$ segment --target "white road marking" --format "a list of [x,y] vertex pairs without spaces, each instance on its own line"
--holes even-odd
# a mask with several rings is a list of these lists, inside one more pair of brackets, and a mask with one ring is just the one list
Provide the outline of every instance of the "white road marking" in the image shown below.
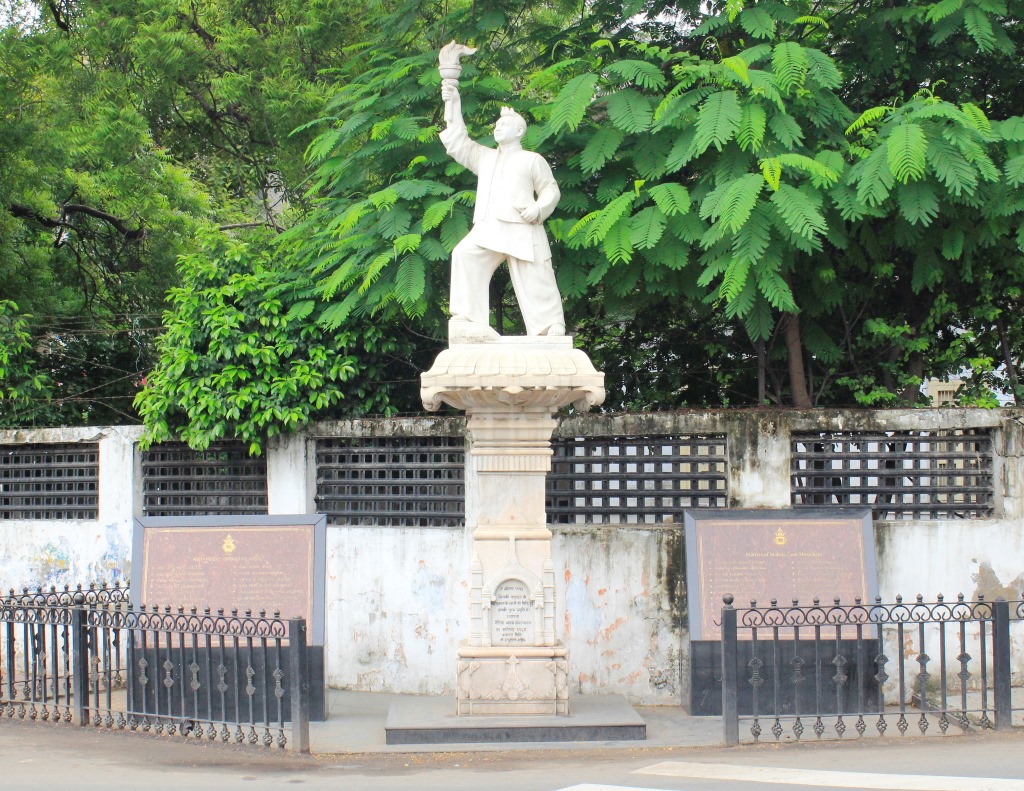
[[618,786],[587,784],[582,784],[555,790],[557,791],[668,791],[665,789],[658,789]]
[[685,762],[664,762],[633,771],[638,774],[719,780],[861,789],[884,791],[1024,791],[1024,779],[1015,779],[892,774],[848,772]]

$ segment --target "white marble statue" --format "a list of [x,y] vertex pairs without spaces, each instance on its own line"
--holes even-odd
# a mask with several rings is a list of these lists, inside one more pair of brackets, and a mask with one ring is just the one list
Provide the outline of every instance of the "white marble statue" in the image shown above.
[[[527,127],[525,119],[511,108],[503,108],[494,128],[495,150],[469,138],[462,113],[456,73],[449,62],[474,50],[452,43],[441,52],[442,91],[447,125],[439,136],[449,156],[479,176],[473,226],[468,235],[455,247],[452,254],[449,341],[483,340],[500,337],[489,325],[489,281],[500,263],[507,261],[515,293],[529,336],[562,336],[566,331],[561,299],[552,266],[550,248],[543,224],[559,202],[560,192],[547,162],[538,154],[523,150],[521,143]],[[449,61],[447,74],[445,68],[446,49]]]

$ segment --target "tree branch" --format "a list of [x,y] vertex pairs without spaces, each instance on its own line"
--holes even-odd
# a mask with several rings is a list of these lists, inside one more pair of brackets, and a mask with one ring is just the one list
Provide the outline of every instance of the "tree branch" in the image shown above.
[[31,220],[37,222],[47,228],[59,228],[64,226],[61,221],[48,218],[29,208],[18,204],[12,204],[7,208],[13,216],[23,219]]
[[146,230],[144,222],[140,221],[138,228],[132,229],[127,226],[123,220],[109,213],[93,207],[81,204],[70,203],[63,206],[61,212],[61,217],[57,219],[47,217],[28,207],[18,204],[12,204],[7,208],[13,216],[33,221],[47,228],[56,229],[62,229],[69,228],[68,215],[79,214],[86,215],[105,222],[117,231],[126,241],[133,242],[143,239],[146,235]]
[[105,222],[115,229],[128,241],[135,241],[144,237],[146,233],[144,222],[140,221],[138,228],[130,229],[125,225],[123,220],[107,212],[81,204],[66,204],[62,209],[63,215],[74,214],[83,214]]
[[216,45],[216,41],[215,37],[199,24],[197,18],[191,18],[180,11],[176,13],[176,17],[198,36],[202,39],[208,49],[214,49]]
[[57,27],[65,32],[70,33],[71,30],[69,21],[61,15],[61,12],[56,3],[51,0],[49,0],[45,3],[50,10]]
[[255,222],[235,223],[218,226],[218,230],[223,231],[237,229],[261,227],[271,227],[280,233],[281,229],[276,224],[268,221],[259,221]]

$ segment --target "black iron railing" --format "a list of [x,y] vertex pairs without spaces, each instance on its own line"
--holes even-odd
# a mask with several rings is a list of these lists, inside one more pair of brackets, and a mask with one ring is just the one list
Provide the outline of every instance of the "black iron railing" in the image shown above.
[[116,580],[113,584],[104,583],[85,586],[80,584],[73,588],[67,584],[61,589],[54,587],[47,589],[38,586],[34,591],[24,587],[20,593],[11,588],[6,595],[0,594],[0,605],[20,604],[24,605],[69,606],[78,604],[91,605],[103,605],[115,603],[125,603],[129,602],[130,588]]
[[309,748],[309,682],[305,619],[283,619],[277,614],[149,608],[136,608],[127,600],[127,587],[23,593],[0,597],[0,713],[10,718],[94,726],[251,745],[286,747],[305,753]]
[[734,608],[732,597],[727,595],[722,613],[722,695],[725,744],[734,745],[743,739],[758,741],[766,731],[777,741],[785,735],[800,740],[808,729],[819,739],[826,736],[842,738],[852,727],[859,737],[872,730],[883,736],[892,722],[903,736],[912,730],[944,734],[952,727],[964,730],[1010,727],[1015,708],[1013,704],[1010,654],[1011,608],[1018,619],[1024,616],[1024,602],[966,601],[961,594],[955,602],[923,600],[867,603],[798,605],[786,606],[773,601],[769,607]]

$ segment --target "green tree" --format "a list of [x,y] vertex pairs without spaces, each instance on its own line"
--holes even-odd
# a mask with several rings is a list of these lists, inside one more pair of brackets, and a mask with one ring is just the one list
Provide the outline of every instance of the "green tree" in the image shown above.
[[48,401],[50,397],[50,383],[45,375],[36,371],[31,356],[31,337],[27,325],[27,317],[19,314],[18,306],[10,300],[0,300],[0,384],[0,405],[6,412],[15,416],[38,401]]
[[240,234],[266,226],[279,228],[290,223],[288,211],[302,195],[303,151],[311,135],[289,136],[293,127],[325,102],[333,68],[344,62],[344,47],[360,34],[364,8],[330,2],[165,2],[161,0],[39,3],[6,1],[0,19],[0,275],[11,288],[5,293],[31,315],[32,365],[54,384],[54,400],[33,410],[0,410],[0,422],[60,423],[136,421],[131,405],[140,380],[155,361],[153,344],[167,290],[178,283],[177,257],[197,252],[201,229],[212,223]]
[[[951,374],[977,359],[962,333],[994,310],[976,304],[974,284],[986,265],[1019,283],[1018,116],[993,123],[977,102],[943,100],[920,58],[917,90],[886,108],[870,90],[849,89],[867,82],[854,62],[838,64],[828,52],[849,52],[846,41],[830,38],[829,22],[800,3],[728,4],[693,31],[619,28],[611,38],[600,22],[620,17],[605,3],[555,42],[530,29],[510,32],[510,50],[542,52],[524,73],[504,74],[496,63],[471,60],[463,73],[464,111],[482,137],[502,103],[515,103],[535,119],[526,141],[554,164],[564,196],[551,228],[560,285],[568,299],[601,306],[604,317],[634,316],[653,304],[704,304],[750,339],[776,399],[804,406],[823,401],[878,403],[914,398],[922,375]],[[437,81],[432,59],[438,38],[428,27],[409,40],[377,39],[329,105],[328,127],[309,148],[319,200],[305,222],[284,236],[290,252],[313,275],[325,303],[318,320],[330,328],[361,312],[436,317],[437,294],[449,250],[468,229],[473,180],[447,161],[437,141]],[[934,60],[937,68],[954,62],[966,36],[977,42],[977,19],[1007,30],[1017,24],[1004,7],[977,5],[946,38],[954,42]],[[443,28],[462,32],[486,52],[487,32],[477,19],[449,18]],[[858,11],[858,36],[891,18],[888,8],[869,4]],[[920,27],[939,23],[929,6],[910,4],[907,18]],[[769,370],[780,361],[787,367],[785,378]]]
[[171,308],[165,317],[165,333],[156,341],[160,358],[135,403],[147,426],[146,443],[180,438],[199,450],[220,439],[238,439],[249,443],[251,454],[261,453],[266,438],[302,427],[315,416],[326,416],[343,400],[345,414],[393,413],[391,395],[408,385],[408,375],[398,370],[411,345],[390,337],[382,327],[369,322],[351,322],[336,332],[326,332],[307,319],[315,303],[301,297],[310,291],[304,276],[281,266],[266,243],[237,241],[217,232],[204,236],[201,252],[182,257],[180,264],[183,282],[170,293]]

